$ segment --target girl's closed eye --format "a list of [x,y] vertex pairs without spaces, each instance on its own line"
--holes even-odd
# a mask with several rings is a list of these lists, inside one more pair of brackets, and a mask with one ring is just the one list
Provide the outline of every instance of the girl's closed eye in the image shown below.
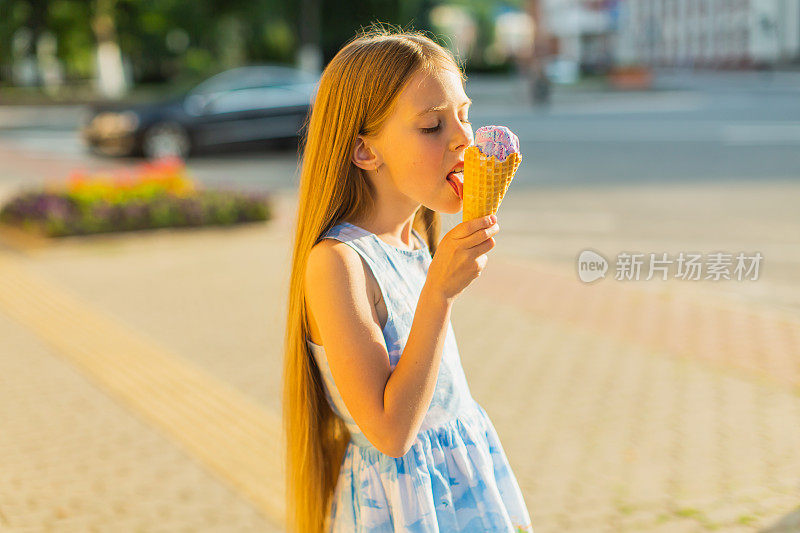
[[[441,123],[438,123],[435,127],[427,128],[421,128],[421,130],[425,133],[433,133],[439,130],[441,126]],[[471,124],[471,122],[467,120],[462,120],[462,123],[469,124]]]

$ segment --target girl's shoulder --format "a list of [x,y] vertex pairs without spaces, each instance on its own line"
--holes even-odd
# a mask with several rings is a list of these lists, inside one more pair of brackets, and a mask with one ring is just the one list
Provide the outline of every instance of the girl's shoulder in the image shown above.
[[324,235],[311,249],[308,259],[307,270],[335,276],[350,275],[351,271],[357,267],[360,262],[359,258],[360,254],[346,243],[347,238],[340,240],[338,235]]
[[305,281],[307,297],[312,300],[315,296],[332,304],[334,300],[346,300],[355,305],[361,305],[366,301],[372,307],[378,287],[371,270],[362,256],[354,249],[344,242],[331,238],[324,238],[312,247],[307,263]]

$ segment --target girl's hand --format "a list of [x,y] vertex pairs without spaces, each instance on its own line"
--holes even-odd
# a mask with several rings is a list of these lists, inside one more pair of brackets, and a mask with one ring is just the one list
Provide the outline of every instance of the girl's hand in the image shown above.
[[442,237],[428,270],[426,282],[430,290],[434,290],[450,302],[465,289],[474,279],[478,277],[485,266],[488,259],[485,254],[495,246],[495,240],[491,237],[499,232],[499,226],[496,222],[496,215],[491,215],[460,223]]

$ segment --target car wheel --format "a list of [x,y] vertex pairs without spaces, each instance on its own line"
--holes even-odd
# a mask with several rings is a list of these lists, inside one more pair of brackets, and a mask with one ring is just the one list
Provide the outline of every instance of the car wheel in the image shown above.
[[149,159],[155,159],[170,156],[175,156],[185,159],[188,155],[191,149],[191,141],[187,132],[184,127],[175,122],[161,122],[155,124],[146,130],[143,138],[142,149],[145,156]]

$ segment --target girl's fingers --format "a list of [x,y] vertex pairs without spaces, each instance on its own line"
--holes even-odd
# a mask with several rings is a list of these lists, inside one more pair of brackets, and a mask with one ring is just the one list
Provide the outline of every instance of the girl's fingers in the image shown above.
[[498,233],[500,224],[496,223],[489,227],[481,229],[473,233],[467,240],[468,241],[467,248],[473,248],[478,245],[486,241],[491,237]]
[[490,237],[474,247],[470,248],[470,252],[477,256],[484,254],[494,248],[496,242],[494,238]]
[[470,237],[478,230],[492,226],[492,217],[495,215],[488,215],[488,216],[476,218],[462,223],[458,226],[454,233],[454,237],[461,239]]

